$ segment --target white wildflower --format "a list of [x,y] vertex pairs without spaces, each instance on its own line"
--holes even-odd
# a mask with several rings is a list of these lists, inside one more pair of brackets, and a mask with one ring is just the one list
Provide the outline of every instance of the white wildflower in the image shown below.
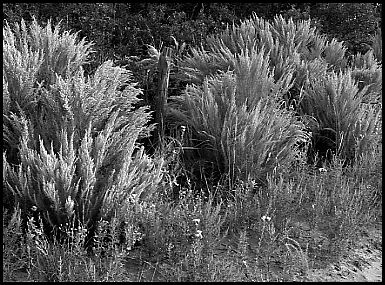
[[202,231],[201,230],[197,230],[195,236],[198,238],[202,239],[203,238],[202,233]]
[[200,223],[200,219],[198,218],[194,219],[192,221],[197,224],[198,224]]
[[328,171],[324,168],[320,168],[317,170],[321,173],[327,172]]
[[272,220],[270,219],[272,218],[265,215],[264,216],[263,215],[261,219],[265,222],[266,220],[268,221]]

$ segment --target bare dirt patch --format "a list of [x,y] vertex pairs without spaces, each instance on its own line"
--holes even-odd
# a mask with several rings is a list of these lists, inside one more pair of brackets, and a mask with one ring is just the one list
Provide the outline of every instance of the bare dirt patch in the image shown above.
[[347,252],[339,262],[334,262],[330,264],[325,268],[319,269],[313,269],[309,270],[307,278],[308,281],[316,281],[327,282],[331,281],[342,282],[382,282],[382,222],[369,229],[360,232],[359,237],[353,244],[351,244]]

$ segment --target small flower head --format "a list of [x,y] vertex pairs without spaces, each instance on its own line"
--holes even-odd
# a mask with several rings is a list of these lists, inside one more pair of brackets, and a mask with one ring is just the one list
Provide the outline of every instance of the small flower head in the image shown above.
[[35,212],[36,210],[37,212],[37,207],[36,206],[32,206],[31,209],[31,210]]
[[199,224],[200,223],[200,219],[198,218],[194,219],[193,220],[193,221],[195,224]]
[[317,170],[321,173],[324,173],[328,171],[324,168],[320,168]]
[[197,230],[195,236],[198,238],[202,239],[203,238],[202,233],[202,231],[201,230]]
[[262,221],[264,221],[265,223],[266,220],[269,221],[271,220],[271,217],[264,215],[263,217],[262,215],[262,219],[261,217]]

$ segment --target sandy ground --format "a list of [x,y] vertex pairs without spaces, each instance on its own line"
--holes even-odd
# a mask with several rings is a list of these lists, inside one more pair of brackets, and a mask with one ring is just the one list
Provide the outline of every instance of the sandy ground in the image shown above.
[[[359,258],[355,261],[344,261],[337,264],[331,264],[325,269],[310,270],[307,277],[308,281],[319,282],[329,282],[333,281],[338,282],[382,282],[382,252],[377,250],[370,253],[366,253],[361,250],[357,250],[356,253]],[[365,264],[360,264],[359,260],[363,259]]]
[[382,224],[375,225],[376,226],[361,234],[361,238],[357,243],[354,248],[349,249],[348,254],[340,262],[329,264],[326,268],[314,270],[310,270],[308,273],[308,280],[312,281],[331,282],[329,281],[344,282],[382,282]]

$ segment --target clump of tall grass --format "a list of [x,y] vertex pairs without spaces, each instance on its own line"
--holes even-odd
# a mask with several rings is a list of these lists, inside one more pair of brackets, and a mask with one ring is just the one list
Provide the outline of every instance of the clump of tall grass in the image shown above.
[[301,110],[302,114],[309,115],[316,119],[317,125],[312,129],[313,135],[313,149],[319,150],[321,156],[327,156],[327,152],[332,152],[341,158],[351,162],[353,161],[355,156],[363,154],[373,146],[378,143],[378,131],[381,119],[381,110],[370,104],[363,104],[366,93],[369,86],[365,86],[362,90],[359,90],[355,80],[352,77],[352,71],[350,69],[336,73],[334,72],[329,73],[325,78],[314,80],[308,88],[304,90],[304,96],[301,102]]
[[[185,94],[180,99],[183,106],[178,110],[174,110],[174,114],[177,114],[181,121],[192,129],[203,146],[201,150],[204,158],[217,164],[222,173],[228,175],[232,183],[239,179],[250,177],[259,181],[265,181],[265,174],[277,167],[284,167],[290,164],[294,159],[298,143],[305,142],[307,137],[303,124],[294,117],[293,113],[279,108],[277,103],[258,88],[254,90],[250,87],[258,85],[251,79],[242,82],[242,77],[227,73],[206,79],[202,87],[192,85],[187,87]],[[250,83],[248,88],[237,87]],[[260,78],[262,87],[264,86],[263,79]]]
[[[87,58],[92,51],[91,49],[92,43],[87,43],[84,39],[78,40],[78,33],[73,33],[69,31],[61,31],[60,23],[53,28],[50,19],[45,27],[40,26],[34,18],[29,27],[27,27],[23,19],[20,23],[13,23],[11,27],[7,22],[3,28],[4,59],[6,68],[4,71],[5,76],[10,82],[12,80],[17,82],[11,84],[11,88],[17,88],[22,87],[18,90],[26,92],[35,82],[39,82],[45,86],[48,86],[56,81],[56,76],[58,75],[64,78],[72,77],[82,69],[82,65],[87,62]],[[21,77],[15,78],[12,72],[20,73]],[[28,98],[19,98],[23,100]],[[23,92],[20,96],[24,96]]]
[[363,55],[359,53],[352,58],[351,66],[353,67],[352,74],[353,78],[357,81],[358,88],[360,91],[367,87],[364,95],[363,102],[371,104],[377,104],[382,103],[382,66],[375,58],[373,50],[369,50],[368,52]]
[[374,36],[372,38],[372,47],[374,55],[376,59],[379,63],[382,63],[382,32],[381,27],[379,27],[376,32]]
[[[288,163],[295,152],[295,145],[306,140],[303,124],[294,118],[293,113],[283,111],[279,104],[284,102],[284,95],[293,85],[293,65],[288,64],[283,73],[277,77],[278,68],[275,63],[271,66],[274,57],[280,58],[271,47],[265,49],[264,43],[258,42],[257,30],[251,20],[240,25],[229,28],[218,36],[208,38],[208,51],[201,49],[193,49],[191,57],[187,58],[181,63],[187,74],[193,78],[196,85],[189,85],[183,95],[175,100],[176,104],[172,106],[171,113],[193,131],[201,145],[202,157],[216,164],[220,172],[229,176],[231,181],[235,178],[245,178],[250,174],[258,180],[264,180],[266,171],[270,171],[279,164],[283,166]],[[238,43],[235,39],[240,39],[243,44]]]
[[6,52],[4,56],[3,68],[6,74],[4,91],[10,106],[3,110],[4,141],[10,147],[3,154],[3,184],[7,193],[11,193],[16,203],[21,203],[23,214],[27,214],[31,207],[36,207],[48,229],[57,228],[74,216],[90,230],[89,240],[96,229],[97,222],[102,218],[108,221],[115,215],[124,217],[122,210],[125,204],[141,200],[155,192],[162,177],[163,159],[151,159],[137,143],[138,138],[148,135],[154,126],[148,124],[151,117],[147,107],[135,108],[141,92],[131,80],[131,73],[124,69],[112,66],[112,62],[106,62],[99,66],[94,75],[86,78],[81,67],[88,54],[89,45],[82,41],[76,42],[76,36],[66,32],[60,34],[58,25],[53,32],[49,22],[45,28],[39,28],[36,22],[32,22],[29,33],[22,21],[22,33],[17,29],[13,32],[8,25],[3,31]]
[[[175,116],[177,118],[185,116],[190,125],[196,125],[192,128],[195,133],[205,132],[206,136],[200,134],[198,139],[203,145],[209,143],[210,152],[206,151],[203,156],[218,163],[220,171],[233,175],[238,170],[226,169],[224,161],[229,161],[229,166],[233,163],[229,158],[234,152],[223,142],[225,133],[230,128],[217,122],[206,129],[199,131],[198,123],[204,125],[213,120],[213,115],[216,111],[212,108],[205,107],[205,104],[218,104],[219,99],[208,99],[206,103],[204,98],[209,96],[209,86],[215,86],[207,82],[214,82],[214,78],[224,78],[223,74],[233,72],[235,80],[236,91],[234,96],[238,109],[242,101],[248,106],[256,106],[262,98],[273,97],[284,106],[301,114],[300,119],[313,133],[313,147],[316,142],[324,130],[331,131],[333,136],[335,130],[329,126],[314,131],[314,122],[317,118],[308,112],[300,112],[301,101],[312,81],[327,77],[328,73],[341,72],[347,68],[347,61],[345,57],[346,47],[335,39],[329,41],[314,28],[309,21],[294,22],[278,16],[271,22],[259,18],[254,14],[251,18],[242,22],[238,25],[234,24],[219,34],[208,37],[206,48],[193,48],[190,55],[180,61],[181,69],[194,85],[188,86],[184,96],[188,98],[192,92],[202,94],[195,97],[203,99],[193,104],[199,104],[198,113],[193,113],[194,106],[186,100],[184,109],[188,110],[187,114]],[[215,87],[216,90],[225,90],[230,83],[223,83],[224,87]],[[312,108],[316,109],[319,103],[318,98],[312,102]],[[224,107],[218,107],[221,117],[225,118]],[[210,114],[201,122],[196,119],[205,115],[210,110]],[[246,158],[241,155],[239,160],[246,161],[245,166],[248,167]],[[241,134],[242,120],[239,120],[240,124],[237,129]],[[335,143],[333,137],[329,141],[335,148]],[[246,146],[254,145],[245,140]],[[371,89],[379,89],[373,84]],[[223,137],[220,142],[215,138]],[[222,147],[221,155],[217,152]],[[244,115],[237,114],[238,119]],[[214,96],[220,98],[222,94]],[[305,102],[301,106],[309,104]],[[259,147],[261,153],[263,148]],[[222,154],[228,152],[227,156]],[[225,91],[229,93],[234,91]]]
[[243,21],[238,25],[233,24],[220,33],[207,37],[207,44],[205,48],[192,48],[191,55],[179,61],[181,69],[193,83],[202,83],[206,76],[215,74],[219,71],[234,70],[233,55],[258,53],[264,50],[268,55],[270,68],[274,70],[273,75],[275,80],[284,82],[282,92],[291,99],[300,100],[300,91],[308,76],[316,76],[313,71],[323,75],[325,69],[338,71],[345,68],[347,63],[345,56],[346,48],[343,43],[333,39],[329,41],[326,36],[320,34],[311,24],[311,20],[294,22],[291,18],[287,20],[280,16],[276,16],[272,22],[261,18],[254,13],[251,18]]
[[274,69],[273,76],[275,80],[285,82],[282,86],[284,90],[290,89],[292,82],[292,75],[294,64],[299,62],[299,55],[292,41],[288,41],[285,35],[281,35],[279,31],[275,30],[275,26],[253,14],[253,18],[243,21],[238,25],[228,26],[226,30],[217,35],[208,36],[206,48],[193,48],[191,52],[191,56],[187,57],[180,62],[182,69],[192,79],[194,83],[198,82],[202,83],[206,76],[216,74],[217,71],[222,71],[233,70],[237,64],[233,61],[236,55],[251,55],[254,53],[260,53],[264,51],[269,59],[268,63],[270,68]]
[[[35,18],[28,28],[23,19],[20,23],[14,23],[12,28],[7,22],[3,28],[3,45],[4,49],[3,58],[3,100],[4,104],[3,113],[4,144],[8,154],[8,158],[14,163],[19,163],[17,146],[20,140],[21,132],[17,116],[24,114],[33,122],[38,124],[45,118],[45,122],[51,122],[47,129],[41,127],[39,131],[42,138],[52,139],[48,131],[57,129],[55,122],[60,119],[59,114],[53,114],[49,117],[44,107],[51,107],[52,102],[45,95],[45,90],[55,83],[58,76],[68,79],[76,76],[82,72],[82,66],[91,52],[91,44],[77,38],[77,33],[60,32],[60,24],[53,29],[50,20],[45,27],[39,26]],[[67,108],[62,108],[63,113]]]

